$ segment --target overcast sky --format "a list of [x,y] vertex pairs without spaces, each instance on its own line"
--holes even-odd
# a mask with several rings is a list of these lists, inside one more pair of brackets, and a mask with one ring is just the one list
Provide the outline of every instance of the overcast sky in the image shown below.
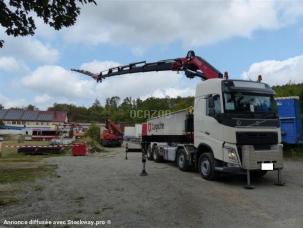
[[271,85],[284,84],[290,81],[298,83],[303,81],[303,0],[283,0],[279,1],[269,0],[220,0],[214,1],[200,0],[106,0],[98,1],[98,6],[84,6],[75,26],[56,32],[38,20],[36,36],[21,38],[6,37],[1,26],[0,30],[5,40],[5,47],[0,50],[0,103],[7,107],[33,105],[43,109],[56,102],[72,103],[79,105],[90,106],[97,97],[103,103],[106,98],[112,96],[143,98],[150,96],[184,96],[193,95],[198,79],[189,80],[181,73],[168,72],[137,74],[110,78],[99,84],[82,75],[71,72],[69,68],[80,68],[98,72],[118,64],[125,64],[140,60],[154,61],[169,58],[184,57],[189,49],[195,50],[196,54],[204,58],[222,72],[228,71],[233,78],[255,79],[257,74],[262,74],[264,81]]

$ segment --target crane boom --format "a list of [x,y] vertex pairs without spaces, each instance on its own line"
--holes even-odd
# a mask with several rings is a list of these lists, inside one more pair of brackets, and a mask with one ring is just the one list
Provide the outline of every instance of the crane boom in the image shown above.
[[155,62],[147,63],[146,61],[142,61],[120,66],[110,68],[97,74],[85,70],[73,69],[70,70],[81,73],[89,76],[93,78],[98,82],[100,82],[104,79],[109,77],[127,74],[138,73],[142,72],[165,71],[184,71],[187,78],[191,78],[198,77],[204,80],[215,78],[222,78],[222,73],[220,72],[214,67],[201,57],[195,55],[194,51],[189,51],[186,57],[173,59],[162,60]]

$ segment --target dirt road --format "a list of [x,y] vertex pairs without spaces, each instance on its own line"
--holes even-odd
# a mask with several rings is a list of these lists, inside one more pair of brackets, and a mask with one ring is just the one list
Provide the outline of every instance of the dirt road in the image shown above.
[[242,187],[245,183],[245,179],[240,176],[226,176],[214,182],[207,181],[201,178],[198,173],[179,171],[173,164],[148,162],[147,167],[148,176],[144,177],[139,176],[141,169],[141,159],[140,154],[129,154],[129,159],[125,161],[122,147],[119,149],[111,149],[112,152],[104,156],[97,154],[84,157],[77,157],[67,156],[47,158],[47,163],[58,165],[57,176],[39,180],[34,183],[23,185],[24,190],[18,197],[22,200],[17,204],[0,208],[0,226],[6,220],[29,220],[33,219],[46,220],[86,220],[99,221],[103,220],[109,223],[104,227],[222,227],[303,227],[303,162],[286,161],[284,175],[287,185],[283,187],[273,186],[274,176],[268,173],[264,178],[254,182],[256,189],[252,190],[246,190]]

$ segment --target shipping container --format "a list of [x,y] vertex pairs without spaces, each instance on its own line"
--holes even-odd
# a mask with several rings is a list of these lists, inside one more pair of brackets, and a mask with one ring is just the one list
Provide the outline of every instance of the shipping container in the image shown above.
[[280,97],[276,98],[278,113],[280,121],[282,136],[282,142],[284,143],[291,144],[295,144],[302,143],[302,123],[300,110],[300,106],[299,97],[295,96],[291,96],[293,97]]

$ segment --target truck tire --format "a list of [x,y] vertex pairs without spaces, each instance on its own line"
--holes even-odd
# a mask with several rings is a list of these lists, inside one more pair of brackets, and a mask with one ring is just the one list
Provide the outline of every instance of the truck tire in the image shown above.
[[153,156],[151,147],[149,146],[147,150],[147,159],[149,160],[153,160]]
[[189,163],[186,157],[187,157],[186,154],[185,150],[183,148],[179,148],[181,149],[178,149],[177,154],[177,158],[176,160],[178,168],[183,171],[188,171],[190,167],[189,164]]
[[199,159],[199,167],[198,165],[199,171],[200,173],[203,178],[207,180],[214,180],[216,177],[216,175],[214,163],[214,157],[212,153],[202,153]]
[[158,163],[161,162],[162,162],[163,159],[161,155],[159,155],[159,149],[158,145],[154,145],[153,148],[152,152],[153,158],[154,161]]

